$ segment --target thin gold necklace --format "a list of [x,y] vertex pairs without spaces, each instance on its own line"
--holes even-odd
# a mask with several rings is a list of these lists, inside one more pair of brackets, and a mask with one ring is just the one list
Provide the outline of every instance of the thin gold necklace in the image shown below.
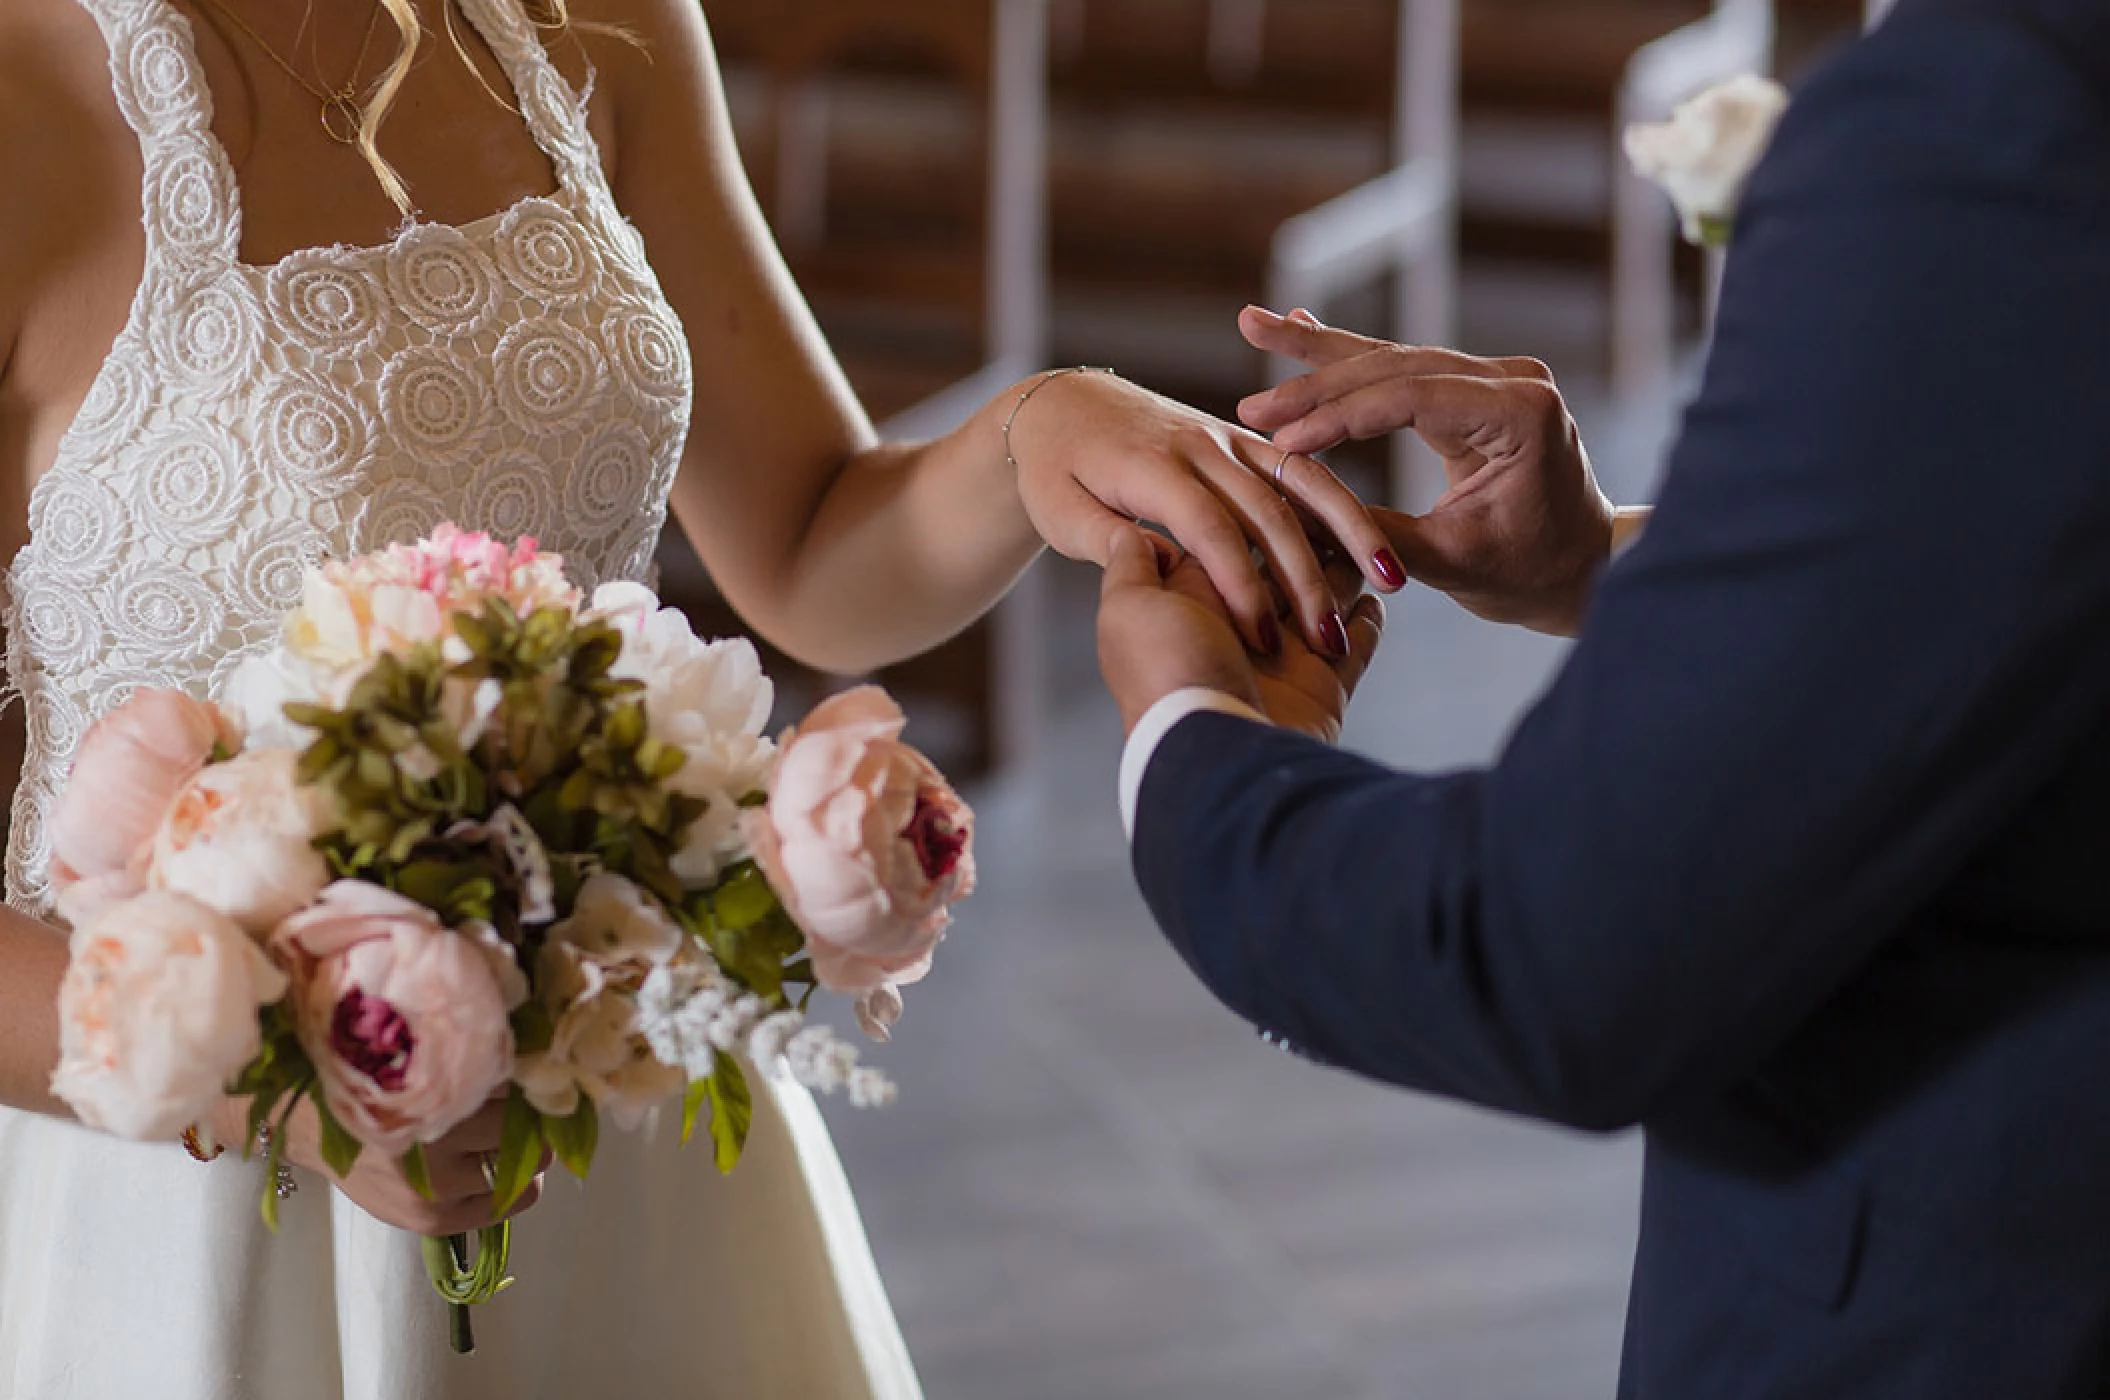
[[244,19],[221,0],[206,0],[207,4],[231,23],[295,82],[321,104],[321,122],[326,132],[333,140],[348,146],[357,144],[362,117],[355,100],[359,79],[383,6],[376,0],[347,82],[337,91],[326,90],[282,56]]

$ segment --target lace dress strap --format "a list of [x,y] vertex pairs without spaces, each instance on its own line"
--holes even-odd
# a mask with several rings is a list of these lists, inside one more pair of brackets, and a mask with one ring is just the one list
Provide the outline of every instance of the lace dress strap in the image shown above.
[[550,58],[534,25],[518,0],[459,0],[462,9],[489,45],[511,83],[529,133],[554,166],[561,184],[571,192],[598,200],[608,197],[605,175],[587,122],[587,97],[574,91]]
[[78,0],[101,28],[110,54],[113,93],[123,117],[140,141],[143,165],[142,210],[146,239],[147,283],[207,277],[233,264],[238,256],[240,213],[235,174],[224,150],[212,132],[212,98],[199,63],[190,21],[167,0]]

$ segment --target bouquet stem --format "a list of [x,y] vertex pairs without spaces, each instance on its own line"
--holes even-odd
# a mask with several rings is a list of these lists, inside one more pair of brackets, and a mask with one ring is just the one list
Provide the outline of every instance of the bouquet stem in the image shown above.
[[460,1356],[474,1353],[474,1337],[469,1308],[490,1300],[514,1281],[506,1273],[510,1247],[511,1222],[504,1222],[471,1235],[463,1234],[424,1240],[423,1253],[428,1273],[437,1293],[450,1306],[449,1335],[451,1349]]

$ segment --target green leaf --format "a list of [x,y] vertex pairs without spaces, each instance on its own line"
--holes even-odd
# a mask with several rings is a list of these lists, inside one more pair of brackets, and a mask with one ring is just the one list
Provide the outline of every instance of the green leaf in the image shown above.
[[422,1198],[430,1202],[435,1198],[422,1145],[414,1145],[399,1158],[399,1167],[407,1184]]
[[735,1058],[729,1055],[719,1055],[710,1077],[705,1081],[711,1108],[710,1127],[715,1149],[716,1166],[721,1173],[730,1173],[737,1165],[744,1149],[751,1126],[753,1108],[751,1094],[744,1072]]
[[417,846],[431,836],[433,825],[429,819],[409,823],[399,829],[389,843],[386,856],[391,863],[400,863],[408,859]]
[[474,654],[480,657],[488,656],[496,647],[498,641],[493,630],[481,619],[467,613],[458,613],[452,619],[455,632]]
[[619,656],[621,644],[619,635],[604,625],[592,625],[579,630],[577,648],[571,660],[570,675],[574,682],[597,680],[606,675]]
[[325,781],[346,753],[342,745],[336,738],[324,736],[311,743],[303,752],[297,766],[297,780],[304,785],[315,785]]
[[356,772],[361,782],[377,792],[389,792],[394,788],[395,768],[388,755],[380,749],[362,749],[358,755]]
[[604,728],[604,735],[610,747],[620,751],[634,751],[645,739],[647,729],[645,712],[642,703],[632,702],[619,707],[609,718]]
[[391,883],[395,890],[407,898],[436,911],[445,911],[458,885],[475,874],[474,866],[436,860],[419,860],[408,863],[396,872]]
[[683,1120],[680,1140],[683,1145],[687,1144],[693,1135],[695,1127],[710,1097],[710,1079],[707,1077],[693,1081],[688,1085],[684,1100]]
[[718,923],[727,929],[744,930],[760,922],[779,907],[777,896],[757,869],[750,863],[739,868],[722,883],[714,895],[714,914]]
[[583,1180],[588,1176],[597,1146],[598,1132],[597,1111],[593,1100],[582,1095],[577,1110],[568,1118],[543,1117],[544,1135],[557,1159],[575,1176]]
[[349,1174],[363,1151],[363,1144],[350,1134],[335,1117],[321,1092],[311,1092],[309,1096],[317,1114],[320,1128],[320,1147],[325,1163],[333,1174],[341,1180]]
[[522,1090],[515,1086],[511,1091],[506,1104],[498,1162],[492,1183],[495,1210],[502,1213],[511,1208],[532,1181],[539,1168],[546,1121],[530,1104]]
[[805,935],[792,918],[780,907],[749,931],[749,936],[780,963],[801,953],[806,947]]
[[382,749],[391,754],[398,754],[408,750],[420,740],[416,727],[387,715],[375,715],[371,721],[371,734]]

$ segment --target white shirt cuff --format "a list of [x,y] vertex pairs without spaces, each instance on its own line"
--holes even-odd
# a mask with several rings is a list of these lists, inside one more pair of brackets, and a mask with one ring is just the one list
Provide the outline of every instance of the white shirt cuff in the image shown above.
[[1266,724],[1265,717],[1246,703],[1226,693],[1203,687],[1189,687],[1165,695],[1145,712],[1126,741],[1119,772],[1119,801],[1124,830],[1132,840],[1141,787],[1152,757],[1162,740],[1182,719],[1199,712],[1221,713]]

